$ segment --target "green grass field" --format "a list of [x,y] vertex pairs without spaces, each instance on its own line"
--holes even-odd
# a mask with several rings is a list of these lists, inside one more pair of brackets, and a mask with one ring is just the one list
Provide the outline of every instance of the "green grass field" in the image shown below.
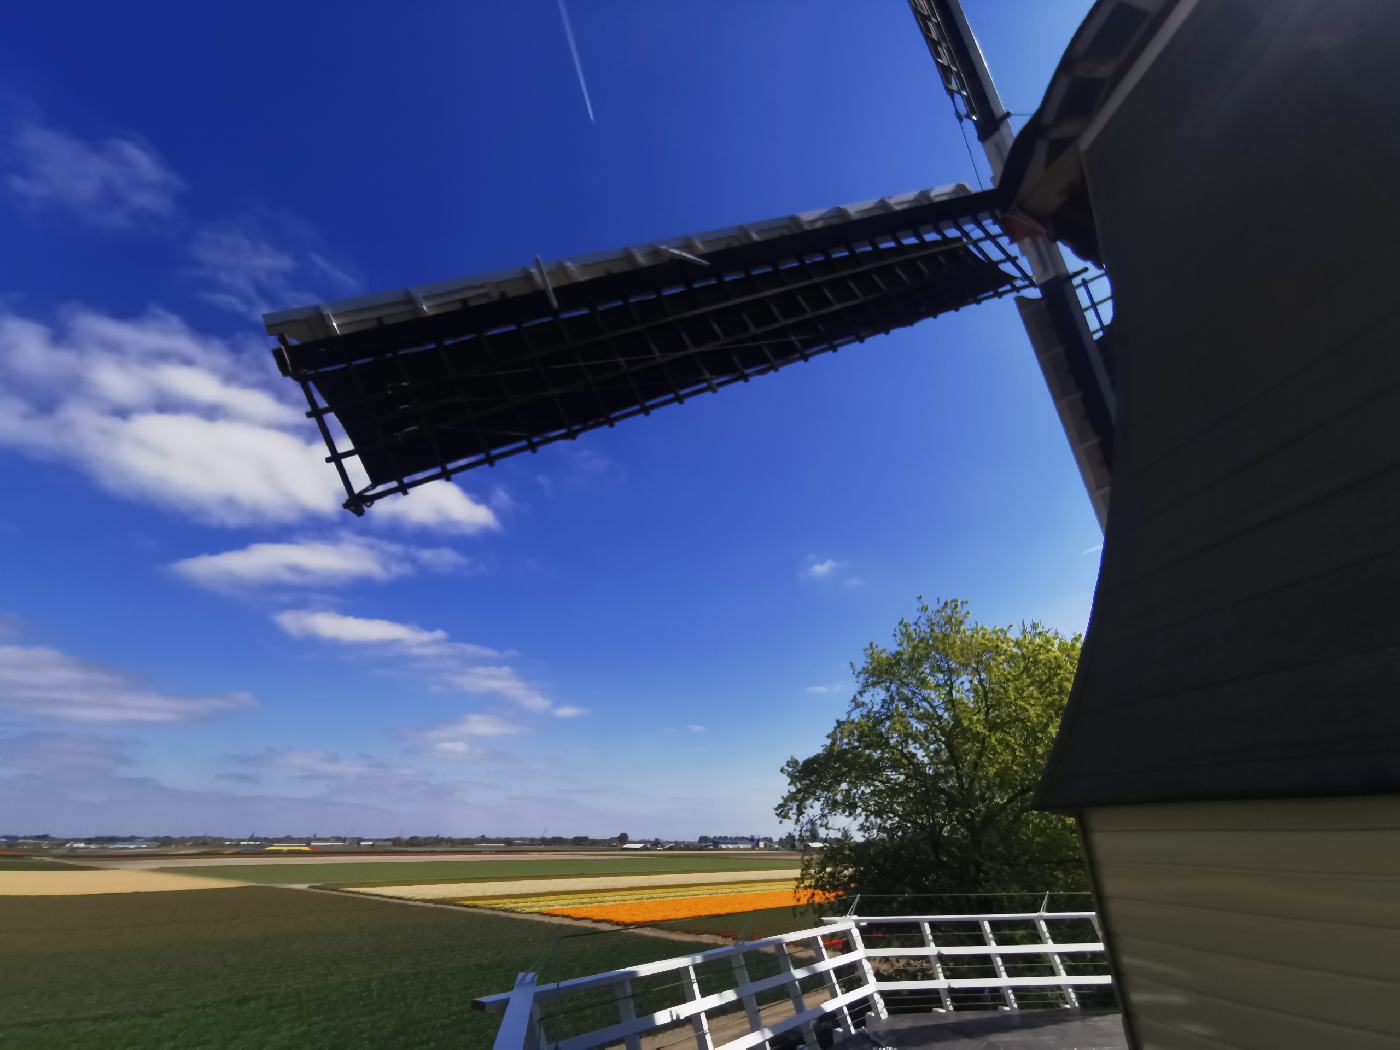
[[71,864],[58,860],[41,857],[30,856],[0,855],[0,872],[11,871],[46,871],[69,870],[84,870],[83,866]]
[[752,853],[744,855],[680,856],[545,858],[527,858],[489,861],[333,862],[306,864],[267,863],[163,868],[159,870],[267,885],[303,884],[368,886],[539,877],[559,877],[598,875],[676,873],[799,868],[799,859]]
[[470,1008],[473,996],[510,989],[518,970],[538,969],[542,980],[560,979],[713,947],[626,933],[579,936],[567,927],[473,911],[420,907],[269,887],[63,897],[0,897],[0,1042],[18,1047],[105,1048],[189,1047],[310,1049],[355,1046],[488,1047],[498,1020]]

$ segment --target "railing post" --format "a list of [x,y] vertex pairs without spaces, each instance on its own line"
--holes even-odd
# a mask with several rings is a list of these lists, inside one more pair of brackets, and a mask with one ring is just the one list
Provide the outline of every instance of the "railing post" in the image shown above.
[[[1035,924],[1043,942],[1049,947],[1054,945],[1047,923],[1043,917],[1036,917]],[[1056,975],[1063,979],[1068,976],[1060,956],[1052,951],[1049,955],[1053,969]],[[1061,986],[1066,1000],[1065,1004],[1066,1008],[1078,1008],[1077,996],[1073,988],[1067,983]]]
[[878,1019],[886,1019],[888,1015],[883,998],[876,986],[876,979],[873,967],[865,952],[865,946],[860,931],[860,920],[853,918],[850,932],[853,945],[859,955],[860,965],[870,991],[872,1008]]
[[[792,975],[793,967],[787,942],[778,943],[777,953],[781,967],[788,976],[787,984],[789,997],[792,1004],[795,1016],[807,1010],[799,979]],[[814,1026],[810,1022],[802,1026],[808,1048],[815,1048],[819,1046]]]
[[538,1050],[548,1044],[545,1036],[543,1020],[538,1001],[533,1001],[531,1007],[531,1022],[529,1031],[530,1033],[526,1045],[526,1050]]
[[494,1043],[494,1050],[536,1050],[542,1042],[542,1025],[534,1001],[537,978],[535,973],[519,973]]
[[[980,919],[979,925],[985,941],[989,948],[995,949],[997,945],[988,920]],[[993,950],[990,955],[997,976],[1003,979],[1007,978],[1006,968],[1000,955]],[[1017,1003],[1011,987],[1003,986],[1001,990],[1006,1007],[1013,1010],[1017,1009]]]
[[[939,952],[932,934],[930,922],[923,921],[919,924],[925,945],[929,948],[931,967],[935,980],[941,982],[945,981],[946,977]],[[939,988],[941,1000],[945,1011],[951,1011],[952,1007],[949,990],[945,984]]]
[[[836,999],[841,993],[839,983],[833,970],[828,969],[822,974],[829,999]],[[841,1006],[840,1012],[845,1024],[844,1032],[847,1036],[854,1035],[854,1023],[847,1006]],[[815,939],[818,955],[822,961],[829,961],[830,957],[824,937],[819,935]]]
[[[698,1050],[714,1050],[710,1033],[707,1014],[703,1010],[692,1016],[692,1025]],[[686,973],[686,984],[691,1000],[698,1000],[702,997],[697,975],[693,964],[689,964],[685,967]]]
[[[742,1000],[751,1032],[759,1030],[762,1026],[762,1020],[756,997],[750,993],[740,995]],[[731,957],[737,988],[742,988],[750,984],[750,978],[743,953],[739,952]]]
[[[636,1020],[635,1005],[633,999],[633,987],[630,979],[625,979],[614,986],[614,993],[618,1006],[620,1020],[624,1022]],[[636,1034],[625,1036],[625,1044],[626,1050],[641,1050],[641,1043],[640,1036]]]

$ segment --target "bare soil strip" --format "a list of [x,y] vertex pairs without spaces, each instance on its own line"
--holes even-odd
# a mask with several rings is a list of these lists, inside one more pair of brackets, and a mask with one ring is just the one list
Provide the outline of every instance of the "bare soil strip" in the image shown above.
[[345,887],[345,891],[387,897],[423,900],[453,898],[493,897],[602,889],[626,889],[638,887],[703,886],[742,882],[768,881],[792,883],[797,874],[790,869],[751,871],[723,871],[707,873],[688,873],[523,879],[508,881],[471,882]]
[[83,870],[79,871],[28,871],[0,872],[0,896],[31,896],[86,895],[228,888],[240,887],[243,883],[198,877],[139,871]]

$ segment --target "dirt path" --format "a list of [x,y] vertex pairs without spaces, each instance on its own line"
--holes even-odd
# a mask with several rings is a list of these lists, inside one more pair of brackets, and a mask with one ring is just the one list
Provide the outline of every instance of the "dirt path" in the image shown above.
[[86,895],[216,889],[243,887],[245,883],[201,877],[141,871],[93,870],[0,872],[0,896],[51,896]]

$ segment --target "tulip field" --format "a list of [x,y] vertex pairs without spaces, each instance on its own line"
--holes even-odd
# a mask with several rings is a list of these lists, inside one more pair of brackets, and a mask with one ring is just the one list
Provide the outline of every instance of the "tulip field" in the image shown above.
[[765,881],[724,884],[723,889],[688,886],[651,888],[639,886],[628,889],[588,893],[561,893],[464,899],[460,902],[471,906],[517,912],[543,914],[624,925],[652,924],[704,916],[725,915],[820,902],[831,899],[831,895],[816,895],[795,890],[790,879],[783,882]]
[[546,909],[545,913],[586,920],[626,925],[642,925],[702,917],[736,914],[782,907],[793,907],[802,903],[819,903],[833,899],[834,895],[799,895],[789,887],[779,890],[715,894],[558,906]]
[[648,926],[716,916],[739,916],[750,912],[807,911],[834,898],[796,888],[796,870],[790,866],[737,870],[718,864],[709,871],[616,873],[607,875],[458,881],[390,882],[339,886],[346,892],[372,896],[408,899],[510,913],[553,916],[613,926]]

